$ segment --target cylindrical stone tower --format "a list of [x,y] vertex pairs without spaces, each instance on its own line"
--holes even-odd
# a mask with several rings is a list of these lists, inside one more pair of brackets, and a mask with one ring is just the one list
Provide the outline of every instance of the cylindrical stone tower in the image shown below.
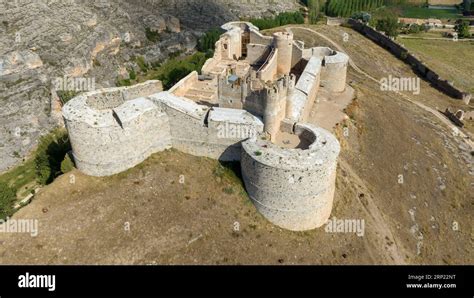
[[297,124],[295,128],[295,134],[299,136],[301,142],[296,149],[288,149],[280,147],[259,137],[248,140],[243,143],[242,158],[241,162],[243,179],[248,193],[259,212],[272,223],[286,229],[296,231],[310,230],[322,226],[330,216],[334,198],[337,160],[340,150],[339,142],[331,133],[321,128],[306,124]]
[[274,86],[266,89],[265,103],[263,117],[264,127],[264,131],[268,133],[273,139],[278,132],[280,128],[280,121],[284,118],[286,109],[286,97],[283,97],[276,86]]
[[293,34],[289,32],[277,32],[273,34],[274,38],[274,45],[278,50],[277,69],[278,75],[286,75],[290,74],[291,69],[292,65],[293,40]]
[[339,93],[344,91],[346,87],[347,71],[349,61],[349,57],[345,54],[340,52],[333,52],[332,55],[324,57],[323,64],[322,78],[321,79],[323,82],[325,87],[331,92]]

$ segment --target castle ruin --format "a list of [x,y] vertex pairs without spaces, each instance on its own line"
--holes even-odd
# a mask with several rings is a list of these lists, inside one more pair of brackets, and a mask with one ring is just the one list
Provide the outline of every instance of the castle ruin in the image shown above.
[[135,166],[154,153],[173,148],[189,154],[208,157],[224,161],[240,161],[243,179],[249,196],[258,210],[271,222],[283,228],[296,231],[315,229],[324,224],[330,215],[334,197],[337,162],[340,147],[336,137],[326,130],[307,122],[317,96],[322,88],[328,94],[339,94],[345,91],[349,56],[326,47],[304,48],[303,42],[294,40],[292,32],[278,32],[270,36],[263,36],[256,27],[246,22],[230,22],[221,27],[226,31],[216,44],[214,56],[205,63],[200,74],[194,71],[166,92],[159,81],[150,81],[130,87],[104,89],[79,95],[62,108],[71,143],[76,167],[87,175],[106,176],[119,173]]

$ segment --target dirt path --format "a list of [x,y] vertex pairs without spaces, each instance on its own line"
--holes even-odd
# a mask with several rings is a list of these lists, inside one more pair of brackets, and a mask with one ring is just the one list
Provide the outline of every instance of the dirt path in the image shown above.
[[[434,109],[414,100],[410,97],[400,92],[396,91],[394,92],[405,100],[411,103],[416,105],[422,109],[432,114],[437,118],[443,123],[450,128],[454,135],[461,137],[463,141],[469,145],[472,151],[474,148],[474,142],[462,131],[458,127],[453,124],[443,115]],[[310,32],[317,35],[322,38],[328,42],[332,45],[339,51],[346,53],[345,49],[340,45],[325,35],[312,29],[303,27],[296,26],[294,27],[288,27],[285,29],[290,30],[295,29],[304,30]],[[350,57],[349,63],[352,68],[357,72],[363,75],[374,82],[379,83],[380,81],[367,73],[356,65],[354,61]]]
[[[396,239],[383,213],[379,208],[372,197],[373,196],[368,195],[363,197],[357,197],[357,201],[363,208],[366,215],[374,221],[373,227],[377,230],[376,234],[380,235],[379,238],[387,240],[394,244],[391,246],[384,246],[388,257],[387,264],[405,265],[407,264],[403,256],[403,252],[398,244]],[[364,189],[364,193],[370,193],[365,183],[346,161],[341,159],[339,162],[341,168],[343,168],[350,175],[354,182]],[[372,253],[372,249],[367,249],[368,253]]]

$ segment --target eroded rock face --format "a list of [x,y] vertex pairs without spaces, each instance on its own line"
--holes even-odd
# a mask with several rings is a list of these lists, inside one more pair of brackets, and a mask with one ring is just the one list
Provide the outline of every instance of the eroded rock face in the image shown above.
[[[172,51],[192,51],[200,34],[230,20],[236,20],[240,17],[258,17],[298,8],[296,1],[256,0],[153,0],[149,1],[121,0],[82,1],[77,0],[0,1],[0,172],[18,163],[35,145],[40,135],[46,133],[58,123],[57,115],[52,111],[57,110],[57,95],[52,91],[52,81],[65,75],[95,79],[95,88],[115,86],[118,77],[127,77],[127,68],[137,66],[131,57],[142,56],[149,62],[166,59]],[[147,27],[159,33],[159,41],[152,42],[147,39],[145,32]]]
[[188,28],[194,28],[200,30],[204,30],[210,27],[219,26],[231,20],[238,20],[244,18],[256,18],[269,16],[286,11],[293,11],[299,8],[298,1],[290,0],[196,0],[151,0],[146,2],[139,0],[126,0],[127,3],[150,7],[150,9],[159,10],[179,18],[182,24]]

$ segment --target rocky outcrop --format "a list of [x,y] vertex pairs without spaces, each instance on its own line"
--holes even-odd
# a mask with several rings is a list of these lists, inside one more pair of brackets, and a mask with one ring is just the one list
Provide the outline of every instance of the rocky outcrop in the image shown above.
[[180,19],[184,26],[200,30],[204,30],[210,27],[215,27],[232,20],[238,20],[244,18],[257,18],[271,16],[281,12],[295,10],[299,8],[299,1],[293,0],[193,0],[150,0],[145,2],[140,0],[126,0],[127,3],[131,4],[135,7],[144,6],[151,10],[155,11],[159,10],[170,15],[172,15]]
[[[172,51],[190,51],[195,47],[198,36],[210,28],[216,27],[229,20],[236,20],[242,17],[259,17],[297,8],[297,1],[255,0],[158,0],[140,1],[136,0],[58,1],[41,1],[18,0],[0,2],[0,172],[18,163],[35,145],[40,135],[47,132],[58,123],[54,116],[54,107],[57,103],[56,93],[52,91],[52,80],[66,76],[93,78],[97,88],[114,86],[118,76],[127,76],[127,68],[137,67],[133,57],[142,56],[148,61],[165,60]],[[151,42],[146,36],[146,28],[159,33],[159,41]]]

